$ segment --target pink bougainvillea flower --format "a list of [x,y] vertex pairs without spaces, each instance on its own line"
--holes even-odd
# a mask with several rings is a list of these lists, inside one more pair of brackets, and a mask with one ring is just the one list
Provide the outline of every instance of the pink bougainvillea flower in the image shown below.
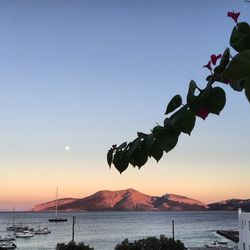
[[207,108],[203,108],[199,110],[196,115],[199,117],[201,117],[204,121],[206,119],[209,113],[209,110]]
[[211,62],[210,60],[206,65],[203,66],[203,68],[207,68],[211,71],[212,71]]
[[215,54],[212,54],[210,57],[211,61],[213,65],[216,65],[217,60],[221,58],[223,56],[220,54],[216,56]]
[[227,16],[232,18],[235,22],[236,24],[238,19],[238,18],[240,14],[240,12],[234,13],[234,10],[233,12],[229,12],[228,11]]

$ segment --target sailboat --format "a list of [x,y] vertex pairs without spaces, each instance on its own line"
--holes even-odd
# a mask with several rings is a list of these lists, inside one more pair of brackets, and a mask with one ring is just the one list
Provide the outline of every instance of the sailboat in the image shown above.
[[19,232],[30,229],[29,227],[21,224],[20,225],[16,224],[15,223],[15,207],[13,207],[13,213],[12,211],[13,215],[12,220],[12,224],[11,226],[7,226],[6,230],[9,231]]
[[57,186],[56,193],[55,208],[55,216],[54,218],[50,218],[49,221],[50,222],[66,222],[67,220],[67,218],[58,217],[58,188]]

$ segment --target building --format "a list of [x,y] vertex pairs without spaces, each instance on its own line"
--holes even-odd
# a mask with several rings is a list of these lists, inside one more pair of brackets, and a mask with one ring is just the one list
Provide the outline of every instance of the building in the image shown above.
[[240,209],[238,211],[238,219],[239,237],[239,241],[238,246],[239,250],[250,250],[250,213],[244,212]]

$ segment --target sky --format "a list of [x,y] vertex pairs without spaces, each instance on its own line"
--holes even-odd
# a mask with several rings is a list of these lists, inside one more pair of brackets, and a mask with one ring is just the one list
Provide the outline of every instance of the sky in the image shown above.
[[[228,85],[216,84],[226,90],[227,104],[219,116],[211,115],[204,121],[198,118],[191,136],[182,134],[175,149],[164,155],[158,164],[152,158],[139,170],[130,166],[121,176],[114,166],[110,169],[106,162],[106,154],[111,145],[133,140],[138,130],[147,133],[158,123],[162,125],[167,104],[175,94],[181,94],[185,101],[190,80],[194,79],[201,88],[206,85],[206,76],[210,73],[202,66],[208,63],[210,55],[222,53],[229,45],[229,38],[235,22],[226,16],[228,11],[241,11],[239,21],[250,21],[250,4],[242,0],[168,0],[92,0],[74,0],[70,1],[58,0],[31,1],[25,0],[0,1],[0,177],[0,210],[11,210],[13,206],[18,210],[30,209],[36,204],[55,199],[56,187],[59,186],[59,198],[68,197],[81,198],[92,194],[100,190],[119,190],[130,188],[152,195],[162,195],[166,193],[174,193],[197,199],[207,203],[232,198],[250,198],[250,156],[249,151],[250,131],[250,107],[244,93],[233,91]],[[232,48],[232,55],[236,53]]]

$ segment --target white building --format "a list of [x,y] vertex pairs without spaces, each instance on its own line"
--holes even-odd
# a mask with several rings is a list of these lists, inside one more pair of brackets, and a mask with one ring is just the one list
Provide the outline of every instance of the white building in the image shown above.
[[250,213],[244,212],[240,209],[238,211],[238,219],[239,237],[239,241],[238,246],[239,250],[250,250]]

